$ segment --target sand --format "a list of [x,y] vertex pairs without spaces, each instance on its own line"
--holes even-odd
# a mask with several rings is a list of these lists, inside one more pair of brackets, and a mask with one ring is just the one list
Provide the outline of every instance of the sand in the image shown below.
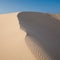
[[15,13],[1,14],[0,17],[0,60],[60,60],[60,14],[49,14],[45,13],[33,12],[17,12]]
[[19,23],[17,18],[17,14],[19,13],[10,13],[8,14],[4,14],[0,15],[0,60],[36,60],[35,56],[34,56],[28,48],[25,42],[25,39],[24,39],[26,35],[26,32],[22,31],[20,28]]
[[17,15],[19,22],[21,30],[22,29],[27,32],[27,34],[25,38],[26,43],[28,47],[37,59],[38,60],[60,60],[60,14],[50,14],[46,13],[34,12],[22,12]]

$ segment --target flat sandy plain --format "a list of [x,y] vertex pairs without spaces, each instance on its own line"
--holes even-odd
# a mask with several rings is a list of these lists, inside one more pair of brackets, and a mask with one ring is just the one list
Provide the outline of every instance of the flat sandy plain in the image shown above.
[[58,14],[51,14],[43,13],[27,12],[22,12],[20,13],[16,12],[16,13],[0,14],[0,60],[60,60],[60,15]]

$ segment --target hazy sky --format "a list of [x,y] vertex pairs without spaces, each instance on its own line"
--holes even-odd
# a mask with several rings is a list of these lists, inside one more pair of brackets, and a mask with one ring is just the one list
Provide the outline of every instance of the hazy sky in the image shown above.
[[60,13],[60,0],[0,0],[0,13],[7,13],[12,12],[16,12],[19,11],[17,12],[26,11],[32,11],[41,12],[54,13]]

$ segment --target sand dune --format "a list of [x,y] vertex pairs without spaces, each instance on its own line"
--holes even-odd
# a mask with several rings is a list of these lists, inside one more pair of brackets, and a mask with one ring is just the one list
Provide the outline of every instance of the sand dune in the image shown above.
[[4,14],[0,15],[0,60],[60,60],[60,15],[58,14],[49,14],[45,13],[33,12],[22,12],[20,13],[16,12],[18,13],[14,13]]
[[19,13],[18,16],[17,15],[20,24],[20,28],[21,28],[27,32],[27,36],[25,38],[26,43],[28,47],[35,56],[37,59],[38,60],[60,60],[60,15],[58,14],[49,14],[45,13],[33,12],[21,12],[23,13]]

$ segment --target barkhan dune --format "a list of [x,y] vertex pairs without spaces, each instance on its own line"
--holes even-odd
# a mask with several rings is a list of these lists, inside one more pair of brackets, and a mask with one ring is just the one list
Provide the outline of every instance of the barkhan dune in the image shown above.
[[1,14],[0,17],[0,60],[60,60],[60,14],[49,14],[45,13],[33,12],[20,12],[22,13],[17,12],[15,13]]

